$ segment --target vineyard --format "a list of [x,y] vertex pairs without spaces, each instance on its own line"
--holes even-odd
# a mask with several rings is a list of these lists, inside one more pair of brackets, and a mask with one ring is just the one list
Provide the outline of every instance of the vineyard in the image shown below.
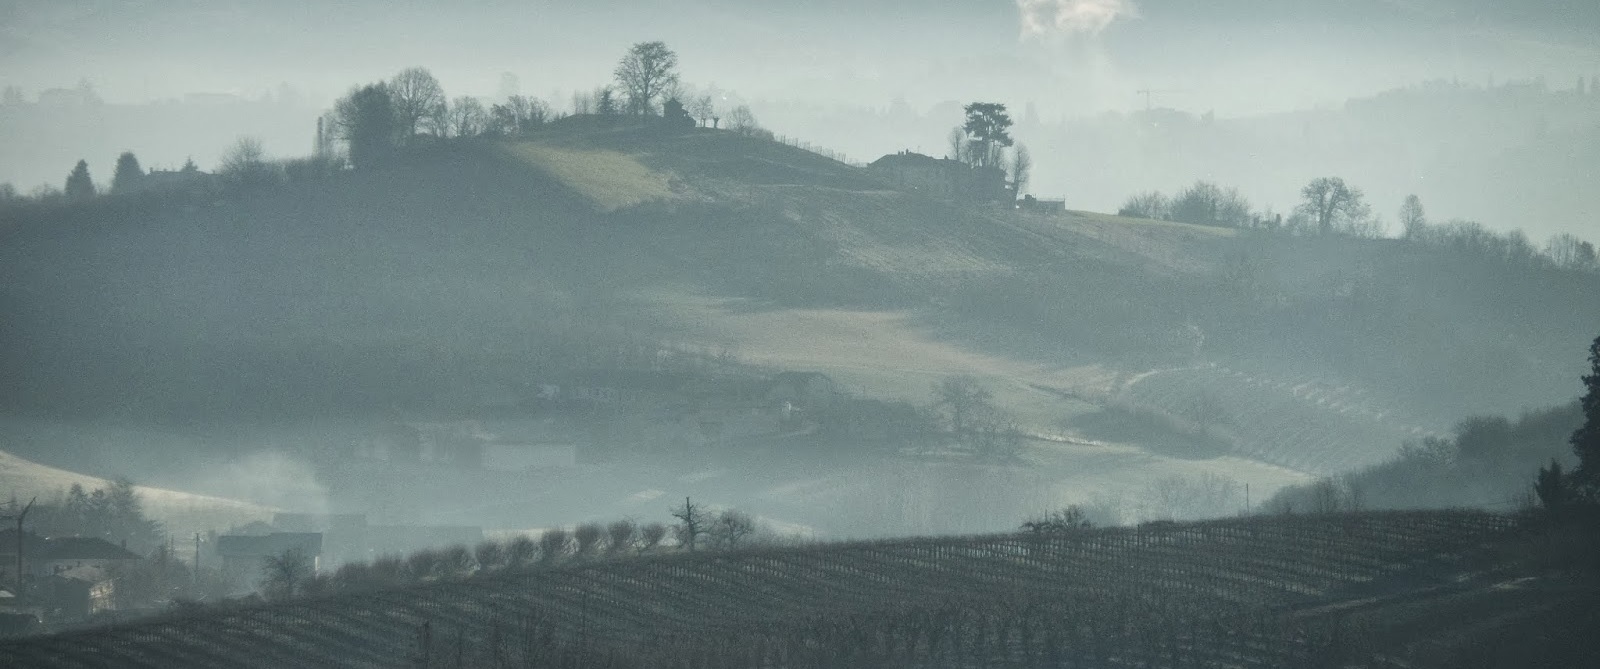
[[1369,656],[1360,624],[1330,611],[1364,591],[1391,591],[1434,578],[1507,533],[1511,519],[1483,512],[1455,511],[1246,518],[1062,533],[905,540],[592,560],[398,589],[186,614],[131,624],[0,643],[0,665],[17,667],[184,666],[275,667],[353,666],[370,667],[817,667],[1174,666],[1221,667],[1334,666]]
[[1432,434],[1383,409],[1382,403],[1349,386],[1317,381],[1298,383],[1266,378],[1216,365],[1164,371],[1144,376],[1124,389],[1122,400],[1179,415],[1203,414],[1192,417],[1230,436],[1235,454],[1320,475],[1329,475],[1371,465],[1390,457],[1404,441]]

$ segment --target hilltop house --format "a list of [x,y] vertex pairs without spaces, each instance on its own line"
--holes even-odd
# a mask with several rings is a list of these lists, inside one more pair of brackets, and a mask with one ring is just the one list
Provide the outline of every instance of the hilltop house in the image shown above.
[[1024,211],[1051,214],[1059,214],[1066,212],[1065,199],[1038,199],[1031,195],[1027,195],[1017,202],[1017,208]]
[[909,151],[903,151],[882,157],[868,165],[868,169],[879,175],[899,189],[917,192],[948,200],[972,203],[1001,203],[1009,205],[1015,197],[1003,171],[997,167],[975,167],[963,162],[946,158],[937,158]]

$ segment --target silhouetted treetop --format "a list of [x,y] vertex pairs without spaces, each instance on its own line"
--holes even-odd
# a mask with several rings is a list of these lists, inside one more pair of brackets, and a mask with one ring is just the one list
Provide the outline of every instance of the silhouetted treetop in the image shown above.
[[677,55],[661,41],[635,43],[619,63],[614,73],[618,83],[627,97],[628,109],[630,113],[643,115],[655,113],[655,100],[660,97],[672,86],[678,82],[677,65]]
[[130,150],[119,155],[115,167],[111,189],[115,193],[128,192],[137,188],[140,181],[145,175],[136,157]]
[[64,192],[67,198],[80,201],[92,198],[96,193],[96,188],[90,175],[86,161],[80,159],[68,176],[64,188]]

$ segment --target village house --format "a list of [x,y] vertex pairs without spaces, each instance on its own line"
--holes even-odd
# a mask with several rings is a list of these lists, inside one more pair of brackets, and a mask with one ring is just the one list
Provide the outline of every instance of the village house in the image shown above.
[[1027,195],[1017,202],[1018,209],[1029,212],[1051,214],[1066,213],[1065,199],[1038,199],[1031,195]]
[[[98,537],[43,537],[31,532],[24,532],[22,539],[23,573],[30,592],[47,610],[48,615],[54,618],[79,619],[115,608],[115,581],[113,576],[120,568],[140,560],[140,556],[119,545]],[[15,570],[17,545],[17,530],[0,531],[0,564]]]
[[1000,203],[1008,206],[1014,201],[1014,195],[1003,170],[996,167],[975,167],[963,162],[947,158],[937,158],[909,151],[904,151],[882,157],[868,165],[868,169],[879,175],[897,188],[952,201],[972,203]]

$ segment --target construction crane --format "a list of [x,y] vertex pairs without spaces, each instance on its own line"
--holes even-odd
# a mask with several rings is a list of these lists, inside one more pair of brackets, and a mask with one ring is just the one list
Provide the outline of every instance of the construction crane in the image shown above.
[[1136,94],[1145,96],[1146,108],[1147,113],[1152,110],[1152,95],[1177,94],[1185,93],[1188,91],[1172,89],[1139,89]]

